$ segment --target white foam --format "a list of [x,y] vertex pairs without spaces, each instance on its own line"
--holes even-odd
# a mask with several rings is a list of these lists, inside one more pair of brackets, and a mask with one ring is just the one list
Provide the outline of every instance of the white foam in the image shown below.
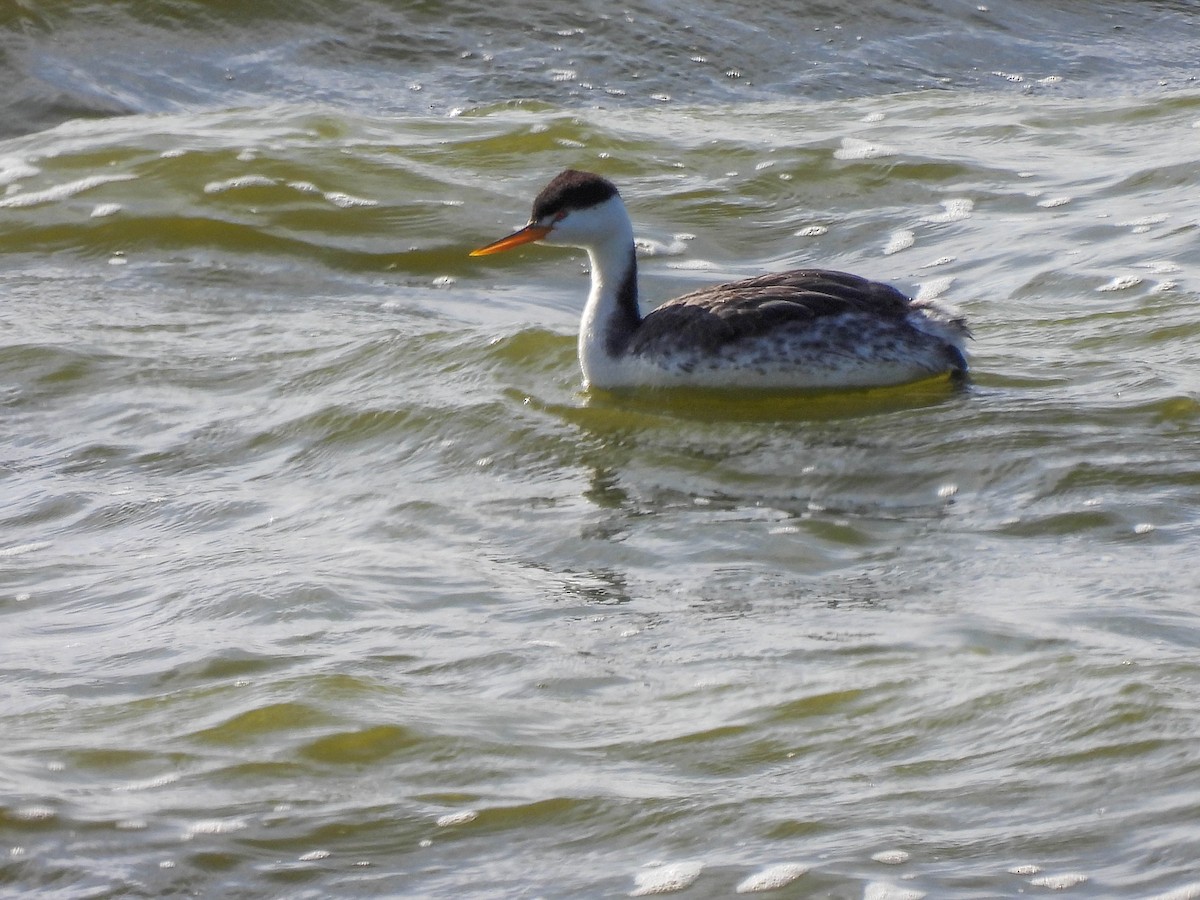
[[1125,290],[1141,285],[1142,281],[1140,277],[1132,275],[1115,277],[1107,283],[1096,289],[1101,292],[1113,292]]
[[784,863],[771,866],[747,877],[737,885],[736,892],[740,894],[776,890],[786,886],[808,872],[809,866],[793,863]]
[[279,183],[276,179],[260,175],[246,175],[219,181],[214,181],[206,184],[203,190],[207,194],[216,194],[234,190],[258,187],[273,187]]
[[918,302],[926,302],[931,301],[945,293],[950,287],[954,280],[953,276],[945,276],[943,277],[933,278],[921,283],[915,298]]
[[669,263],[669,267],[673,269],[703,271],[718,269],[717,263],[711,261],[700,259],[692,259]]
[[1055,208],[1069,204],[1073,199],[1067,196],[1060,196],[1041,200],[1036,204],[1042,208]]
[[156,789],[173,783],[179,780],[179,774],[173,772],[163,774],[152,778],[116,786],[114,790],[133,792]]
[[20,160],[6,160],[0,162],[0,185],[6,185],[17,180],[34,176],[39,174],[40,170]]
[[828,232],[828,227],[819,225],[813,225],[802,228],[794,233],[796,236],[807,237],[812,237],[824,235]]
[[1182,267],[1178,264],[1168,260],[1154,260],[1140,264],[1140,267],[1146,268],[1154,274],[1174,274],[1182,271]]
[[636,249],[639,255],[650,257],[657,256],[672,256],[681,255],[687,251],[687,241],[694,240],[695,235],[688,233],[680,233],[673,236],[670,242],[665,242],[642,238],[635,241]]
[[842,138],[842,147],[834,152],[834,158],[842,160],[865,160],[894,156],[900,153],[897,148],[884,144],[865,141],[853,138]]
[[906,851],[898,849],[877,852],[871,856],[874,861],[889,865],[898,865],[907,862],[910,858],[910,854]]
[[42,550],[51,546],[51,542],[41,541],[37,541],[12,546],[0,549],[0,557],[7,557],[18,556]]
[[372,207],[378,205],[378,201],[372,199],[356,197],[342,192],[326,192],[323,196],[328,201],[341,208],[362,207]]
[[91,218],[99,218],[108,217],[120,212],[123,208],[121,204],[115,203],[102,203],[95,206],[91,213]]
[[1035,886],[1048,888],[1052,890],[1065,890],[1088,881],[1088,876],[1081,873],[1065,873],[1058,875],[1049,875],[1031,879],[1029,883]]
[[864,890],[864,900],[921,900],[926,894],[921,891],[904,888],[885,882],[872,882],[867,884]]
[[436,826],[441,828],[464,824],[471,822],[478,818],[478,811],[471,809],[461,811],[440,816],[435,822]]
[[20,208],[60,201],[103,185],[111,183],[134,180],[136,176],[129,174],[118,174],[105,176],[89,176],[85,178],[37,191],[13,194],[0,200],[0,208]]
[[183,840],[189,840],[198,835],[214,835],[225,834],[246,829],[247,823],[241,819],[230,819],[228,820],[204,820],[194,823],[187,828],[183,836]]
[[678,892],[690,887],[698,878],[703,868],[703,863],[696,861],[686,861],[658,866],[639,873],[635,876],[635,888],[629,896],[646,896]]
[[947,223],[961,221],[971,217],[974,206],[974,201],[968,198],[953,198],[949,200],[942,201],[943,212],[926,216],[925,221],[932,223]]
[[883,250],[884,255],[892,255],[902,251],[914,245],[916,240],[914,232],[906,230],[901,230],[895,232],[891,235],[887,244]]
[[54,818],[56,814],[55,810],[51,808],[42,806],[27,806],[16,809],[13,813],[14,817],[24,821],[45,821]]
[[1148,230],[1149,226],[1163,223],[1169,219],[1169,215],[1164,213],[1157,213],[1131,220],[1123,221],[1116,223],[1120,227],[1131,227],[1137,230]]

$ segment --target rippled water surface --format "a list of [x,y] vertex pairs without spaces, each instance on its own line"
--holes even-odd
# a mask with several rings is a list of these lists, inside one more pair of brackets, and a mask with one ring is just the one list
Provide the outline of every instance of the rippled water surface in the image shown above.
[[[353,3],[352,4],[20,3],[1,14],[0,336],[0,894],[56,897],[225,896],[601,897],[663,893],[847,898],[1200,897],[1200,213],[1200,91],[1193,80],[1200,15],[1187,3],[866,4],[854,15],[818,4],[581,6]],[[594,169],[618,182],[637,226],[646,304],[719,280],[809,263],[855,271],[958,306],[973,325],[972,380],[840,395],[607,394],[582,390],[573,337],[587,283],[582,253],[538,247],[481,261],[466,252],[521,223],[539,186],[564,166]]]

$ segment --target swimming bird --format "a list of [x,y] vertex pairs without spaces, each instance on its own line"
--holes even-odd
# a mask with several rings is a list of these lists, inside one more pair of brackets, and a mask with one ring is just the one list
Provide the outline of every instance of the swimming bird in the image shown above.
[[965,343],[970,334],[964,321],[933,304],[912,300],[891,286],[854,275],[822,269],[796,269],[718,285],[680,296],[643,315],[639,304],[637,266],[632,223],[615,184],[599,175],[569,169],[554,177],[535,198],[529,223],[514,233],[471,252],[472,257],[493,254],[535,241],[585,249],[590,259],[591,287],[581,320],[577,350],[586,385],[604,389],[687,386],[708,388],[809,389],[867,388],[901,384],[944,374],[961,375],[966,372]]

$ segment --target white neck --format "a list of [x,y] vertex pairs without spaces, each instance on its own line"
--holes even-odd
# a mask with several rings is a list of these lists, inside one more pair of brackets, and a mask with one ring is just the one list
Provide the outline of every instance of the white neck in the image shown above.
[[619,197],[614,197],[597,207],[572,213],[552,242],[583,247],[588,252],[591,271],[591,288],[582,316],[578,344],[579,359],[585,379],[589,384],[604,386],[612,381],[611,370],[623,351],[625,344],[640,321],[637,303],[637,275],[632,224]]

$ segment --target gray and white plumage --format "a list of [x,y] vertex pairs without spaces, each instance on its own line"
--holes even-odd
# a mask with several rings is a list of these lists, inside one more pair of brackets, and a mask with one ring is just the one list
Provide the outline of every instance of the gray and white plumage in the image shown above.
[[536,197],[528,226],[472,253],[483,256],[532,241],[580,247],[589,252],[592,284],[580,327],[579,356],[587,384],[601,388],[692,386],[714,388],[809,389],[861,388],[895,385],[944,374],[960,375],[966,371],[965,344],[970,335],[964,321],[933,304],[914,301],[889,285],[844,273],[820,269],[791,270],[709,287],[680,296],[643,315],[640,310],[632,226],[617,189],[610,181],[590,173],[566,170],[550,182]]

